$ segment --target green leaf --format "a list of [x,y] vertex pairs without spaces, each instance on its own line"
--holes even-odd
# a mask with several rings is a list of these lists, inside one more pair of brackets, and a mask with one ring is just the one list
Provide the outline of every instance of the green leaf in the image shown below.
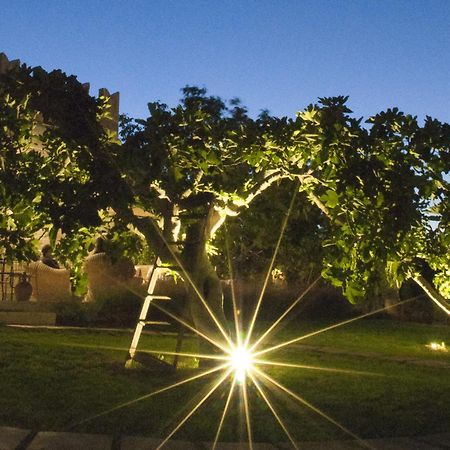
[[354,304],[364,296],[364,290],[360,289],[362,288],[354,282],[349,282],[346,287],[344,291],[344,294],[347,299],[353,304]]
[[339,201],[339,195],[334,191],[330,189],[328,189],[325,194],[321,196],[321,200],[325,203],[326,206],[330,208],[334,208],[338,205]]

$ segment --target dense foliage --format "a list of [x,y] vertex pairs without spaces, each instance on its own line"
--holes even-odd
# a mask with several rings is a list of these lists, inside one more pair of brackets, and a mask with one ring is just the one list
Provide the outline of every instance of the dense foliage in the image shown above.
[[[369,118],[365,124],[351,116],[346,97],[322,98],[292,119],[273,117],[266,113],[252,119],[237,99],[227,103],[197,87],[185,87],[180,104],[173,108],[157,102],[149,104],[149,117],[145,120],[122,119],[121,142],[101,127],[101,119],[107,115],[107,99],[92,99],[77,80],[58,71],[47,73],[43,69],[22,67],[0,77],[1,220],[0,233],[5,254],[8,258],[30,259],[38,230],[48,232],[53,239],[62,232],[61,250],[74,261],[86,252],[94,230],[100,229],[129,252],[139,249],[139,237],[165,260],[182,264],[186,275],[194,281],[209,302],[221,295],[217,275],[208,253],[214,234],[232,216],[228,229],[234,246],[231,251],[238,263],[258,271],[265,262],[294,190],[299,192],[287,230],[287,245],[281,249],[281,267],[290,277],[310,266],[314,271],[322,258],[322,275],[340,287],[352,302],[364,297],[366,290],[387,276],[396,281],[420,276],[420,260],[426,260],[438,272],[435,281],[448,291],[450,233],[449,218],[450,126],[428,117],[423,124],[394,108]],[[224,255],[224,233],[216,240],[219,255]]]
[[4,257],[8,259],[30,260],[37,257],[38,239],[47,234],[54,245],[58,237],[64,237],[56,248],[62,262],[73,268],[75,279],[79,279],[82,262],[99,229],[110,230],[111,219],[107,209],[120,188],[121,175],[114,167],[110,158],[110,149],[114,139],[101,125],[101,120],[107,116],[107,98],[92,98],[74,76],[69,77],[60,71],[47,72],[41,68],[29,68],[24,65],[0,75],[0,159],[1,163],[0,180],[2,219],[0,226],[1,245]]
[[331,219],[332,231],[326,243],[331,249],[324,263],[324,275],[343,286],[348,299],[358,298],[379,272],[380,265],[398,280],[414,276],[419,268],[417,261],[423,258],[442,273],[448,268],[449,228],[449,183],[446,177],[450,170],[450,126],[427,117],[422,127],[416,118],[402,113],[396,109],[388,110],[369,119],[365,126],[350,116],[350,111],[346,106],[346,98],[341,97],[333,99],[325,99],[300,114],[301,121],[295,138],[297,149],[307,157],[306,162],[311,177],[302,186],[312,196],[314,201]]

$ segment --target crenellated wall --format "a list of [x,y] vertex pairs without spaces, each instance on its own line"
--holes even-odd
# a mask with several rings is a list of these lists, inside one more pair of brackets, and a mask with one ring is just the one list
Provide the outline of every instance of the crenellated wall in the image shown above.
[[[98,97],[102,96],[108,98],[109,108],[109,114],[110,118],[102,120],[102,124],[104,128],[116,133],[118,132],[119,108],[119,91],[112,94],[105,88],[99,89]],[[5,53],[0,53],[0,74],[3,74],[12,69],[20,67],[20,60],[16,59],[10,61]],[[89,95],[90,83],[84,83],[83,86],[86,90]]]

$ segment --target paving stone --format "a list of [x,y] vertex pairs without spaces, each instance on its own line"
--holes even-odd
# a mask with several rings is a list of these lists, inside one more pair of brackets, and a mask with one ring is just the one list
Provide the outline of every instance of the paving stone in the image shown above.
[[26,430],[10,427],[0,427],[0,450],[14,450],[25,438],[30,432],[30,430]]
[[413,438],[389,438],[385,439],[372,439],[365,441],[376,449],[389,450],[438,450],[443,448],[430,444],[428,444],[419,441]]
[[[113,441],[111,436],[93,434],[40,432],[35,437],[29,445],[26,450],[111,450]],[[364,441],[369,447],[378,450],[435,450],[450,449],[450,433],[440,433],[426,436],[414,437],[379,439],[369,439]],[[365,448],[359,441],[343,441],[299,442],[297,446],[303,450],[355,450]],[[0,427],[0,450],[14,450],[29,435],[30,431],[11,427]],[[120,450],[152,450],[157,448],[163,440],[156,438],[132,436],[122,436]],[[192,442],[176,440],[172,440],[164,445],[164,450],[204,450],[212,448],[212,442]],[[278,443],[274,445],[267,443],[254,443],[252,447],[255,450],[273,450],[278,449],[286,450],[294,448],[290,443]],[[216,450],[250,450],[247,443],[217,443]]]
[[[356,441],[344,441],[321,441],[315,442],[311,441],[305,442],[297,442],[297,447],[302,450],[360,450],[364,448],[363,446]],[[286,443],[277,444],[277,447],[281,450],[292,450],[294,447],[290,442]]]
[[[215,446],[216,450],[250,450],[250,446],[246,443],[228,442],[220,442]],[[277,450],[278,447],[276,447],[269,443],[253,443],[252,448],[254,450]],[[206,449],[212,449],[213,443],[211,442],[205,442],[202,446]]]
[[39,432],[27,448],[27,450],[111,450],[112,442],[112,437],[107,435],[87,434],[77,433]]
[[[298,443],[298,447],[303,450],[358,450],[371,448],[375,450],[435,450],[442,449],[442,447],[437,447],[433,445],[418,441],[413,438],[389,438],[387,439],[367,439],[360,442],[353,440],[310,442],[306,442]],[[293,448],[291,444],[286,443],[278,445],[279,448],[285,450]]]
[[450,433],[438,433],[440,434],[435,434],[422,437],[418,437],[414,439],[418,440],[418,441],[427,443],[431,445],[439,446],[443,448],[447,448],[450,449]]
[[[123,436],[121,440],[121,450],[153,450],[157,448],[162,441],[162,439],[148,437],[128,436]],[[171,440],[163,446],[163,450],[199,450],[200,446],[187,441]]]

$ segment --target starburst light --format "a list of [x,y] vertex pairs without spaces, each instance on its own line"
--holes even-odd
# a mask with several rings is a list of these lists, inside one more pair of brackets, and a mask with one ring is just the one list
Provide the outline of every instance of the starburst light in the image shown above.
[[248,375],[253,369],[253,356],[251,352],[244,346],[240,346],[233,350],[230,356],[230,360],[231,366],[234,372],[234,376],[239,383],[244,383]]
[[[94,416],[77,423],[79,425],[116,411],[122,408],[131,406],[140,401],[197,380],[217,376],[215,381],[203,396],[172,429],[160,443],[158,449],[166,445],[177,432],[214,394],[219,388],[228,385],[228,392],[212,446],[214,450],[219,441],[222,430],[233,401],[234,394],[238,393],[243,413],[243,420],[246,431],[249,449],[253,448],[252,426],[250,406],[252,394],[256,391],[294,448],[298,448],[294,438],[283,419],[281,412],[277,411],[270,397],[270,392],[275,391],[284,394],[341,430],[364,447],[371,448],[354,433],[317,407],[273,378],[263,370],[271,367],[320,370],[351,375],[375,375],[371,373],[280,362],[264,358],[269,354],[273,357],[279,350],[312,336],[378,313],[397,306],[393,305],[330,326],[308,334],[274,344],[269,338],[288,314],[317,283],[317,279],[275,320],[255,338],[254,335],[259,311],[273,266],[293,203],[293,199],[282,225],[279,238],[264,281],[261,292],[257,300],[255,309],[245,330],[240,321],[233,283],[231,287],[235,329],[235,336],[227,332],[185,270],[179,259],[177,262],[187,283],[192,285],[206,311],[211,317],[222,339],[218,341],[215,337],[197,329],[175,314],[155,304],[155,306],[178,322],[215,346],[220,353],[206,354],[175,352],[160,350],[147,350],[147,352],[210,360],[216,366],[140,397],[118,405]],[[167,247],[171,252],[171,247],[167,243]],[[231,275],[231,264],[229,259],[230,273]],[[410,299],[397,304],[406,303]],[[162,234],[160,239],[165,240]]]

